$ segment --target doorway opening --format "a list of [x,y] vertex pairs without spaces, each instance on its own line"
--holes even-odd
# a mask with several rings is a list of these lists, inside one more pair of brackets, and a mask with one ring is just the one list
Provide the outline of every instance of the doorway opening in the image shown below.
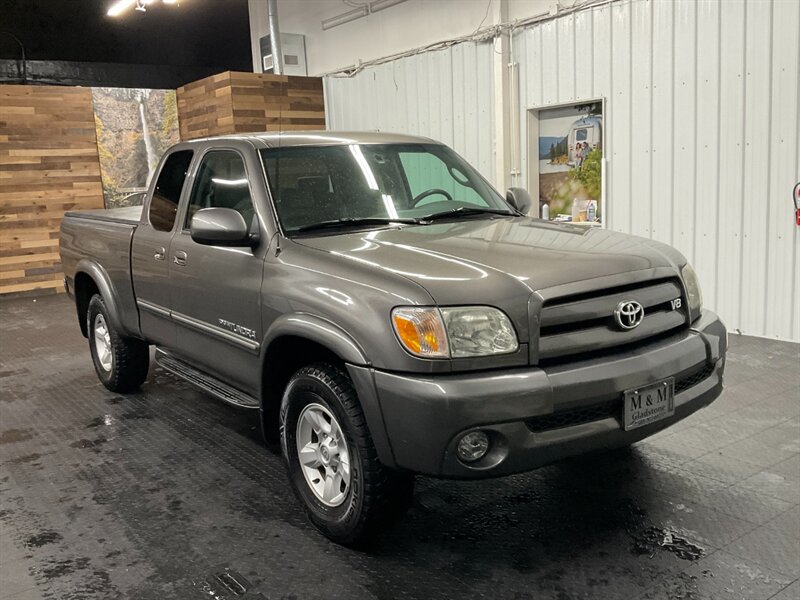
[[605,139],[604,102],[601,98],[579,102],[530,108],[528,112],[528,181],[536,215],[549,221],[568,222],[590,226],[602,226],[605,221],[606,210],[604,189],[605,177],[604,143]]

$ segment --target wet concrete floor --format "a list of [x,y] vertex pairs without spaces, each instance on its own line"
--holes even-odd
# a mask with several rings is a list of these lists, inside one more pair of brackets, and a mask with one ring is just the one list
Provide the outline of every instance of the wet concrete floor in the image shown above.
[[495,598],[502,599],[800,599],[800,345],[732,336],[724,396],[689,419],[627,451],[585,457],[518,476],[482,482],[453,482],[419,478],[412,511],[367,553],[344,549],[327,541],[308,524],[287,483],[281,460],[261,445],[255,415],[220,403],[154,366],[141,392],[124,396],[110,393],[96,380],[85,339],[81,338],[70,300],[63,296],[0,301],[0,600],[108,598],[163,599]]

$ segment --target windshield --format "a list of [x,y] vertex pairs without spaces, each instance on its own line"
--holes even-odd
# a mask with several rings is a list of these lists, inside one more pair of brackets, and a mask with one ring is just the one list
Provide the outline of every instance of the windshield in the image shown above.
[[454,215],[471,215],[482,210],[513,214],[506,202],[472,167],[446,146],[435,144],[356,144],[340,146],[303,146],[261,150],[274,202],[282,227],[287,234],[313,230],[315,225],[342,222],[342,226],[353,226],[362,221],[367,225],[375,226],[377,221],[408,221],[439,213],[459,210]]

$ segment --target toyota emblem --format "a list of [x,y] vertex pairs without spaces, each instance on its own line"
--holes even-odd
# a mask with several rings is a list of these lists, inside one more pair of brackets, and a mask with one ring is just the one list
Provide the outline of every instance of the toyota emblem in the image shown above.
[[632,300],[620,302],[614,310],[614,317],[617,324],[624,330],[630,330],[636,328],[642,321],[644,317],[644,308],[639,302]]

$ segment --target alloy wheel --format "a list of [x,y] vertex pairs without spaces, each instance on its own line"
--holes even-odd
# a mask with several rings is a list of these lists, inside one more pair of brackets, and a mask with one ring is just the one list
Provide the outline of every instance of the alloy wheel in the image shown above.
[[312,403],[305,407],[300,415],[297,423],[296,442],[298,457],[303,474],[308,485],[318,499],[327,506],[334,507],[341,505],[347,496],[351,478],[350,461],[348,447],[341,427],[331,412],[320,404]]

